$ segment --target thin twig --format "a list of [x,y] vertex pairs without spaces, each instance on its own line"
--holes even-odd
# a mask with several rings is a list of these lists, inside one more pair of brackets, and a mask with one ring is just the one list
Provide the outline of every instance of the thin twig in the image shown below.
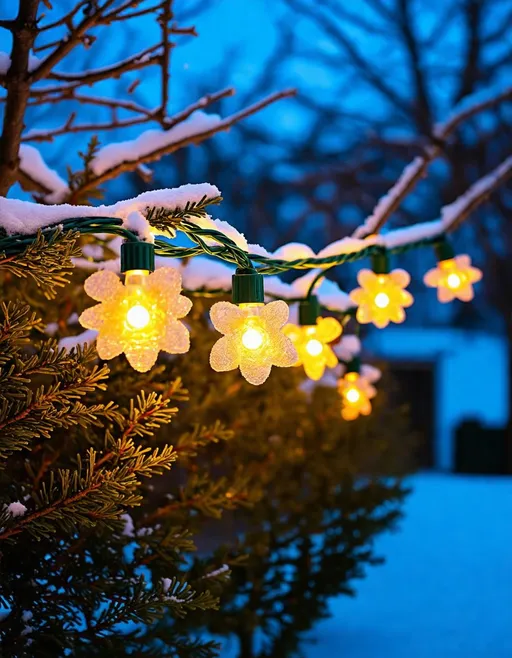
[[256,103],[238,112],[227,117],[209,129],[199,133],[185,137],[173,143],[160,147],[149,153],[135,160],[125,160],[96,176],[92,176],[80,186],[74,190],[69,202],[71,202],[85,192],[96,188],[101,184],[116,177],[121,174],[135,170],[140,165],[155,161],[186,146],[193,144],[198,144],[220,132],[228,130],[238,122],[254,114],[277,101],[295,95],[296,91],[292,89],[287,89],[270,95]]
[[362,225],[355,230],[352,237],[363,238],[370,234],[379,232],[386,222],[415,187],[425,174],[430,163],[443,153],[442,146],[449,136],[464,122],[476,114],[486,110],[512,97],[512,85],[500,93],[455,112],[445,123],[434,128],[433,143],[424,149],[422,155],[417,157],[406,167],[397,181],[385,196],[381,198],[371,214]]

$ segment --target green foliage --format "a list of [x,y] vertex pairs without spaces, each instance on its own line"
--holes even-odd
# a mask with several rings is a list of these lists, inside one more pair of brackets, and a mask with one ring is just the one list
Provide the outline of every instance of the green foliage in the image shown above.
[[[20,238],[16,238],[15,245],[12,238],[0,238],[0,268],[22,278],[32,277],[47,299],[54,299],[57,293],[56,289],[61,288],[67,284],[73,268],[71,259],[80,255],[80,250],[76,243],[78,235],[75,231],[66,231],[56,228],[45,235],[39,230],[35,238],[30,236],[25,240],[26,246],[24,252],[18,253],[19,249]],[[10,253],[13,248],[16,253]]]
[[200,218],[204,217],[206,210],[209,205],[218,205],[223,200],[220,196],[210,198],[205,196],[196,202],[188,202],[181,208],[176,208],[172,210],[160,207],[148,207],[145,214],[147,220],[152,226],[163,234],[167,234],[174,238],[176,229],[183,221],[189,218]]
[[[207,322],[208,302],[197,298],[190,319],[193,349],[183,357],[162,361],[144,375],[130,369],[124,357],[100,364],[93,346],[79,346],[68,351],[43,333],[45,326],[21,299],[35,305],[61,337],[79,330],[66,322],[89,303],[83,291],[84,273],[77,272],[53,304],[42,303],[33,279],[22,279],[14,289],[9,265],[0,263],[0,291],[5,301],[0,307],[0,549],[2,560],[0,640],[5,657],[138,655],[212,658],[218,647],[203,632],[238,638],[241,658],[295,656],[304,632],[326,613],[329,596],[352,593],[352,582],[378,561],[371,547],[374,536],[396,523],[405,490],[401,483],[406,431],[403,420],[387,407],[381,390],[373,416],[351,423],[341,422],[339,400],[334,390],[302,391],[304,378],[299,369],[275,369],[265,387],[250,387],[235,373],[215,374],[206,364],[215,337]],[[8,506],[20,502],[26,510],[18,516]],[[255,634],[263,638],[262,647],[255,647]]]

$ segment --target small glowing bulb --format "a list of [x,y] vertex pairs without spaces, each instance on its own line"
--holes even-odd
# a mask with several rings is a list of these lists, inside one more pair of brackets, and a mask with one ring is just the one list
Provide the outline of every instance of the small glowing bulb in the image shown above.
[[261,331],[255,328],[251,327],[251,328],[246,329],[242,336],[242,342],[245,347],[250,350],[255,350],[261,347],[264,339]]
[[346,391],[345,395],[347,400],[351,403],[355,403],[360,399],[360,395],[359,391],[355,388],[350,388]]
[[376,295],[374,302],[377,307],[383,309],[387,307],[389,305],[390,301],[389,296],[385,293],[381,292]]
[[319,340],[315,339],[310,339],[306,344],[305,348],[309,355],[314,356],[319,356],[323,352],[324,346]]
[[460,287],[461,283],[461,278],[458,274],[454,273],[451,273],[447,278],[447,285],[450,289],[455,290],[456,290]]
[[130,327],[134,329],[143,329],[149,324],[150,320],[150,313],[145,307],[140,304],[136,304],[127,311],[126,320]]

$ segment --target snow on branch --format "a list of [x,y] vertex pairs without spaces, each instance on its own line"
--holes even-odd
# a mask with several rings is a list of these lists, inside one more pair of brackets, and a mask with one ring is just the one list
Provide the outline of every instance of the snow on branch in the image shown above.
[[[158,160],[165,156],[191,144],[198,144],[220,132],[228,130],[238,122],[254,114],[271,104],[281,99],[295,95],[295,89],[287,89],[270,95],[236,113],[222,119],[215,115],[209,115],[201,111],[194,112],[189,118],[167,131],[148,131],[134,140],[109,145],[103,148],[93,162],[92,169],[95,175],[90,177],[73,192],[75,197],[96,188],[101,184],[118,176],[123,173],[134,171],[141,165]],[[150,142],[151,148],[146,148],[145,144],[146,140]]]
[[486,200],[491,193],[505,182],[512,177],[512,156],[510,156],[494,170],[471,186],[467,192],[461,196],[452,203],[442,208],[441,215],[441,220],[445,231],[453,231],[482,203]]
[[121,201],[111,205],[102,205],[95,207],[80,205],[63,204],[57,205],[47,205],[0,197],[0,227],[4,229],[8,235],[19,234],[27,235],[36,232],[40,229],[57,225],[65,219],[80,217],[117,217],[128,223],[129,214],[137,211],[143,213],[147,208],[156,207],[172,210],[183,208],[189,203],[197,203],[204,198],[212,199],[220,196],[220,192],[216,186],[205,183],[200,184],[188,184],[179,187],[145,192],[134,198]]
[[352,237],[361,238],[378,232],[403,201],[425,174],[430,163],[442,154],[442,143],[457,129],[460,124],[476,114],[486,110],[504,101],[512,98],[512,85],[500,91],[492,90],[484,93],[479,92],[464,99],[454,110],[452,114],[444,124],[440,124],[435,127],[433,133],[433,143],[425,148],[423,154],[415,158],[412,163],[406,166],[399,179],[386,195],[379,200],[371,215],[355,231]]
[[[11,57],[5,51],[0,51],[0,75],[5,75],[9,69],[11,65]],[[42,60],[30,52],[28,62],[28,71],[31,72],[37,68],[41,64]]]
[[99,177],[108,171],[122,164],[126,165],[139,163],[155,152],[171,147],[176,143],[205,132],[215,130],[221,120],[220,116],[216,114],[208,114],[201,111],[196,111],[187,119],[169,130],[155,129],[150,129],[143,132],[135,139],[109,144],[99,149],[90,164],[90,168],[95,175]]
[[42,194],[47,203],[56,203],[62,198],[69,194],[69,188],[67,183],[61,178],[57,172],[48,166],[37,149],[26,144],[21,144],[19,152],[19,164],[20,178],[23,185]]

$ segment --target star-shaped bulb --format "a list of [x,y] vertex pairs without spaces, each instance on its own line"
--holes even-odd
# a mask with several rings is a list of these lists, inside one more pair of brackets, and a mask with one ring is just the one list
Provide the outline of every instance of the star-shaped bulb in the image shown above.
[[338,382],[338,389],[342,399],[342,407],[341,414],[344,420],[354,420],[361,415],[370,415],[372,407],[370,401],[376,394],[376,390],[368,380],[363,376],[356,372],[348,372]]
[[276,301],[268,304],[250,303],[237,305],[229,302],[219,302],[213,305],[210,314],[213,325],[223,336],[213,346],[210,356],[210,364],[215,371],[221,372],[240,368],[241,373],[248,382],[255,385],[261,384],[268,378],[272,366],[287,367],[294,365],[297,359],[297,353],[290,339],[284,334],[282,329],[288,319],[289,309],[284,301]]
[[390,322],[399,323],[403,322],[406,316],[404,309],[412,305],[413,301],[412,295],[405,289],[410,281],[410,276],[405,270],[396,269],[386,274],[377,274],[370,270],[364,269],[358,273],[358,282],[360,287],[350,293],[351,300],[358,305],[356,316],[357,321],[362,324],[372,323],[381,328],[386,327]]
[[329,344],[338,338],[342,332],[342,325],[334,318],[317,318],[316,325],[286,325],[284,332],[292,341],[298,353],[298,359],[295,365],[302,365],[307,376],[311,379],[317,381],[323,376],[326,367],[333,368],[338,365],[338,359],[331,348]]
[[424,282],[427,286],[437,288],[437,294],[438,300],[442,303],[447,303],[457,299],[467,302],[472,300],[474,296],[473,284],[481,280],[482,276],[482,271],[471,265],[471,258],[467,255],[460,255],[449,259],[439,261],[437,267],[430,270],[424,275]]
[[126,272],[124,285],[116,274],[105,270],[94,273],[86,280],[84,288],[87,294],[100,303],[85,310],[80,317],[79,321],[85,328],[98,330],[97,349],[100,358],[108,360],[124,352],[132,367],[141,372],[147,371],[154,365],[160,350],[173,354],[180,354],[188,351],[190,344],[188,328],[179,320],[187,315],[192,305],[191,301],[181,294],[181,276],[176,269],[163,267],[152,273],[145,270],[133,270]]

